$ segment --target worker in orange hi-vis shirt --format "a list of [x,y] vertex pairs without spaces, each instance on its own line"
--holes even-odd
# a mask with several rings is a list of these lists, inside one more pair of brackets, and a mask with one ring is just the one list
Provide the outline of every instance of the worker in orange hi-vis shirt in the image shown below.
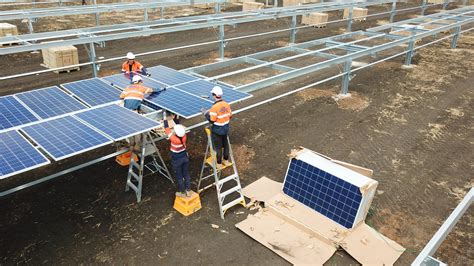
[[127,61],[125,61],[122,65],[122,73],[127,74],[128,74],[130,79],[132,79],[134,75],[143,74],[141,75],[151,76],[151,74],[147,73],[146,68],[139,62],[135,60],[135,56],[132,52],[128,52],[126,58],[127,56]]
[[124,107],[131,110],[135,111],[139,111],[142,101],[143,101],[146,94],[150,94],[154,92],[154,90],[150,88],[146,87],[142,85],[143,81],[141,77],[137,75],[132,77],[132,84],[130,85],[121,93],[120,98],[125,100],[124,101]]
[[220,168],[231,165],[229,161],[229,147],[228,138],[227,138],[230,127],[229,123],[232,116],[232,112],[229,104],[222,100],[223,92],[221,87],[215,86],[211,91],[213,98],[215,102],[209,111],[205,112],[203,109],[203,113],[211,124],[211,135],[213,144],[217,154],[217,167]]

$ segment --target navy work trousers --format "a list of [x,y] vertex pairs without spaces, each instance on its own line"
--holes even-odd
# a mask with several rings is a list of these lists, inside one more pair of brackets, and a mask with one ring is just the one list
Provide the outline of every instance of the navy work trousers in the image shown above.
[[229,145],[227,135],[220,135],[213,132],[212,133],[212,141],[214,145],[214,148],[217,154],[217,163],[220,164],[222,163],[222,158],[223,156],[225,161],[229,159]]
[[177,158],[172,158],[172,165],[174,172],[175,172],[178,183],[178,189],[180,192],[184,192],[186,190],[190,190],[190,176],[188,170],[189,163],[189,159],[187,155],[183,156],[181,156]]

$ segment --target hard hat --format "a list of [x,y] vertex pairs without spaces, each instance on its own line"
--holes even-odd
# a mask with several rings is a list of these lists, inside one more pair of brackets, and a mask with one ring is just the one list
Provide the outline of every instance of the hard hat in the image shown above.
[[174,126],[174,130],[176,135],[179,137],[183,137],[185,134],[185,127],[183,125],[179,124],[178,124]]
[[130,60],[135,59],[135,56],[132,52],[128,52],[126,57],[128,57],[126,58]]
[[215,86],[211,91],[211,93],[217,96],[217,97],[221,97],[223,94],[222,88],[218,86]]
[[142,79],[139,75],[134,75],[132,79],[132,83],[137,83],[143,80]]

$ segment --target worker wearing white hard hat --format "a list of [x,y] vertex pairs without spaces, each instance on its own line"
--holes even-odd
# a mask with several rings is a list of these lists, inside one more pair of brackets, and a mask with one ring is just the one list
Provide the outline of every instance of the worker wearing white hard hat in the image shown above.
[[150,76],[149,72],[148,74],[146,70],[146,69],[141,63],[136,60],[135,61],[135,56],[132,52],[128,52],[126,56],[127,60],[122,65],[122,72],[129,75],[130,78],[132,79],[133,76],[139,74]]
[[120,98],[124,100],[124,107],[134,111],[138,111],[145,96],[153,92],[154,90],[143,85],[143,80],[139,75],[135,75],[132,79],[132,84],[130,85],[121,93]]
[[232,112],[229,104],[222,99],[223,95],[223,91],[221,87],[216,86],[211,89],[212,96],[215,102],[209,111],[203,112],[208,120],[211,124],[211,130],[212,138],[217,154],[217,166],[220,168],[232,165],[229,161],[229,150],[228,135],[230,127],[230,120],[232,117]]
[[176,176],[177,181],[178,185],[178,191],[176,192],[176,196],[181,197],[188,197],[192,194],[190,186],[190,177],[188,169],[189,163],[189,158],[188,154],[186,150],[186,140],[187,140],[185,127],[176,120],[173,121],[178,124],[175,124],[173,128],[170,127],[170,122],[167,120],[164,121],[165,133],[167,134],[170,141],[171,163]]

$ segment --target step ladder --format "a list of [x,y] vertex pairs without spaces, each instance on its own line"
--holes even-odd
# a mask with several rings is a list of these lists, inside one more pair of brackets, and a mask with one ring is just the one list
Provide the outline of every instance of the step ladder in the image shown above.
[[[217,166],[217,160],[215,148],[212,142],[211,131],[209,127],[206,127],[205,130],[208,140],[206,151],[204,158],[198,183],[197,191],[199,194],[205,190],[215,185],[217,194],[220,214],[221,218],[224,219],[225,212],[230,208],[236,205],[240,204],[246,207],[246,203],[242,191],[241,185],[232,151],[231,145],[228,136],[227,138],[229,145],[229,150],[231,165],[219,168]],[[230,167],[232,167],[233,174],[223,177],[222,176],[223,170]],[[203,182],[204,181],[211,178],[214,177],[214,181],[204,187]],[[226,201],[226,197],[232,197],[233,199]],[[209,174],[205,175],[206,167],[208,170]]]
[[[125,191],[133,190],[136,194],[137,202],[141,201],[142,188],[143,182],[143,177],[153,174],[159,173],[173,183],[174,181],[153,139],[152,133],[148,132],[140,134],[140,145],[141,149],[138,153],[131,146],[131,152],[130,161]],[[133,159],[135,155],[139,158],[137,162]]]

